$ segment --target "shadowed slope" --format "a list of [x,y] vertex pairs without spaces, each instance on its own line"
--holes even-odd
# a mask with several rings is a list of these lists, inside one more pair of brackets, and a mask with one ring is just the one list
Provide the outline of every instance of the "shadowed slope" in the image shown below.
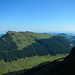
[[58,62],[55,66],[55,67],[50,70],[48,70],[50,71],[44,74],[46,75],[51,75],[49,74],[54,75],[74,75],[75,73],[75,47],[73,48],[72,49],[70,53],[62,62]]

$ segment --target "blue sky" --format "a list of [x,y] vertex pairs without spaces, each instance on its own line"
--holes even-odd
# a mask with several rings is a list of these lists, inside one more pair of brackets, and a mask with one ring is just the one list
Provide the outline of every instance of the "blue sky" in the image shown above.
[[11,31],[26,31],[41,32],[75,32],[75,0],[0,0],[0,33],[5,33],[10,30]]

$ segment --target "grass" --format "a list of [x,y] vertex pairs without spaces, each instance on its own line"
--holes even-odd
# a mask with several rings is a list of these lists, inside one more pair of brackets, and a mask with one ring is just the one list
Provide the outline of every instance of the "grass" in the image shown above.
[[15,42],[17,46],[17,49],[20,50],[21,50],[25,47],[28,47],[26,46],[33,44],[31,43],[36,43],[35,39],[39,39],[37,40],[41,39],[45,39],[50,38],[55,35],[48,34],[40,33],[26,32],[14,32],[10,31],[8,32],[11,36],[14,43]]
[[[68,55],[66,54],[60,54],[62,55],[59,54],[55,56],[52,56],[48,54],[49,55],[41,56],[36,56],[38,55],[31,57],[25,57],[25,59],[21,58],[23,59],[19,59],[16,61],[8,62],[4,62],[4,60],[1,60],[0,63],[0,75],[3,74],[8,73],[9,70],[9,72],[16,71],[23,69],[28,69],[38,65],[41,63],[49,61],[51,62],[57,59],[62,58]],[[61,59],[60,61],[62,61]]]

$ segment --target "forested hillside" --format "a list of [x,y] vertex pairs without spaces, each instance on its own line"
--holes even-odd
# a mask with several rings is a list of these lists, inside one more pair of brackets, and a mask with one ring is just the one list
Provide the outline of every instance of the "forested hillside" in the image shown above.
[[69,53],[71,48],[72,48],[74,44],[70,41],[66,39],[63,37],[59,36],[55,36],[48,34],[35,33],[31,32],[12,32],[10,31],[8,32],[3,36],[0,38],[0,60],[4,59],[6,61],[10,61],[17,60],[19,58],[31,57],[36,55],[41,56],[49,54],[51,55],[62,54]]

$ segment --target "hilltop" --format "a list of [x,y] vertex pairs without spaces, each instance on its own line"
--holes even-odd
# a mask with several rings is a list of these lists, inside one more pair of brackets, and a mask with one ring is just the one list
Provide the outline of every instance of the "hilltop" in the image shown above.
[[[28,47],[26,46],[33,44],[31,43],[36,43],[35,39],[39,39],[37,40],[43,39],[47,39],[53,37],[53,35],[41,33],[35,33],[27,31],[25,32],[20,32],[8,31],[7,33],[0,38],[0,44],[2,48],[4,47],[4,49],[3,49],[0,48],[2,50],[9,50],[13,48],[16,49],[21,50],[25,47]],[[10,48],[7,48],[8,44],[10,47]],[[11,46],[12,46],[13,47],[11,47]]]

